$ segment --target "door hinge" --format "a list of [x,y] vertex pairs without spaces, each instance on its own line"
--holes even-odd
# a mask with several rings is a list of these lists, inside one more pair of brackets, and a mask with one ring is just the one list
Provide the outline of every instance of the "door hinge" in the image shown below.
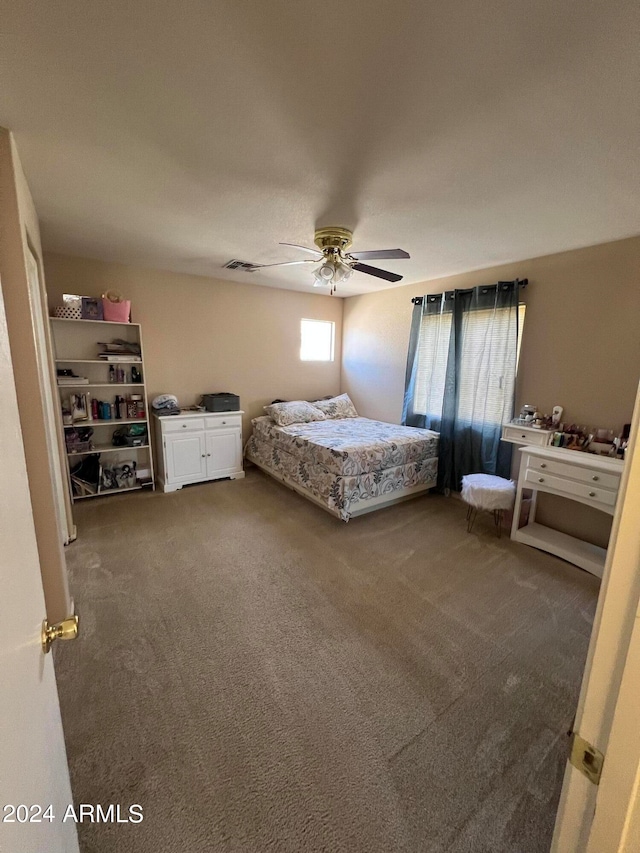
[[575,767],[594,784],[598,785],[600,781],[604,760],[604,754],[593,746],[576,732],[572,732],[571,739],[570,762]]

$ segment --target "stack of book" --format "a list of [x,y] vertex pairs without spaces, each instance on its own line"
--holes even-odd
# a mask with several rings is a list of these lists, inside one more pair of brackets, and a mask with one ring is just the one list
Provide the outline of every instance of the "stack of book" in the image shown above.
[[65,375],[57,375],[57,382],[58,386],[76,386],[89,384],[88,378],[84,377],[73,376]]
[[109,362],[122,362],[141,361],[141,350],[139,344],[121,339],[117,339],[109,343],[99,342],[99,346],[102,347],[102,351],[98,353],[99,358]]

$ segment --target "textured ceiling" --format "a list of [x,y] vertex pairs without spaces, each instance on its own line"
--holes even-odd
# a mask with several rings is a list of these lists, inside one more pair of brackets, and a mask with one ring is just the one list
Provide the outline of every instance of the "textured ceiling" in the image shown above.
[[[404,275],[407,283],[640,234],[640,64],[639,60],[640,8],[637,2],[532,0],[324,0],[214,0],[111,0],[105,3],[0,0],[0,123],[14,131],[42,224],[46,249],[280,287],[310,289],[312,274],[298,267],[249,274],[221,269],[230,258],[265,263],[304,257],[277,244],[282,240],[312,245],[314,227],[333,223],[355,229],[355,249],[402,247],[411,253],[411,260],[379,263]],[[387,283],[356,273],[339,296],[387,287]]]

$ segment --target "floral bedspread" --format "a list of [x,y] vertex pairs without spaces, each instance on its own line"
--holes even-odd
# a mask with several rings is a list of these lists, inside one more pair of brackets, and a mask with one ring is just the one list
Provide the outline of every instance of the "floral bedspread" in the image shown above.
[[[346,522],[361,502],[389,495],[392,499],[394,492],[412,487],[435,485],[437,475],[438,434],[430,431],[407,428],[361,418],[317,422],[279,428],[268,418],[258,418],[253,421],[254,431],[245,448],[245,457],[286,482],[301,486]],[[381,434],[393,434],[395,438],[386,447]],[[320,427],[324,430],[307,429]]]
[[437,457],[439,435],[434,431],[396,425],[359,417],[355,418],[335,419],[279,427],[268,417],[258,417],[252,421],[254,436],[294,455],[302,460],[321,464],[328,471],[344,476],[353,476],[426,461]]

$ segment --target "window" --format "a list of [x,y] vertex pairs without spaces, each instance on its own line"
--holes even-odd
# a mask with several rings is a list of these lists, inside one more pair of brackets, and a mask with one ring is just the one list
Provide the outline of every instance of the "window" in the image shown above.
[[301,335],[300,358],[304,361],[334,361],[334,354],[335,323],[329,321],[325,321],[301,319]]
[[[512,398],[515,376],[505,376],[492,370],[494,362],[502,366],[505,360],[486,357],[492,348],[501,346],[502,327],[507,328],[509,323],[508,311],[478,310],[465,315],[464,345],[460,354],[460,363],[458,397],[458,418],[472,422],[475,413],[482,408],[485,422],[500,424],[508,417]],[[452,316],[451,312],[444,314],[432,314],[423,316],[418,355],[418,380],[415,391],[414,412],[427,416],[432,423],[438,421],[442,413]],[[516,370],[519,357],[525,314],[525,305],[521,303],[518,307],[518,336],[516,356]],[[487,339],[487,331],[491,327],[493,340]]]

